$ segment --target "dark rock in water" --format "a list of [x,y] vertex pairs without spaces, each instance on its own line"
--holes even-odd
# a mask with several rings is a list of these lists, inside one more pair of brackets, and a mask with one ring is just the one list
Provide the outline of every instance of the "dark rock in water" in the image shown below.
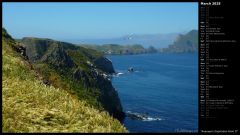
[[136,120],[145,120],[149,117],[145,114],[143,114],[133,113],[129,111],[125,114],[131,119]]
[[134,72],[134,71],[133,67],[129,67],[131,68],[128,68],[128,72]]
[[137,120],[148,121],[158,121],[162,119],[160,118],[153,118],[149,116],[148,117],[148,113],[144,114],[135,113],[128,111],[126,112],[126,116],[133,120]]

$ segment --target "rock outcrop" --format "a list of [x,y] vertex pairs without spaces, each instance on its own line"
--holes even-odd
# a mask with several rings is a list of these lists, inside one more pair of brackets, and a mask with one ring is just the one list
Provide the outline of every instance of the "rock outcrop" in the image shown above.
[[69,57],[63,49],[64,48],[60,45],[56,46],[56,47],[52,49],[51,53],[46,53],[41,59],[42,62],[45,62],[54,66],[61,67],[66,67],[70,68],[74,66],[74,64],[70,57]]
[[107,73],[111,73],[109,74],[115,73],[113,66],[111,61],[105,57],[99,57],[101,58],[96,58],[98,59],[94,60],[95,65],[96,63],[97,68],[98,68]]

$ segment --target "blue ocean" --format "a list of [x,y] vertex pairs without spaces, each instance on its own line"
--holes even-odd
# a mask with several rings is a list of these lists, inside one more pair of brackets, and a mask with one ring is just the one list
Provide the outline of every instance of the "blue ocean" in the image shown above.
[[[124,111],[128,114],[123,122],[124,126],[131,132],[160,132],[164,133],[175,132],[197,132],[198,128],[198,54],[152,54],[130,55],[109,55],[107,56],[112,62],[117,74],[112,79],[112,83],[118,92]],[[133,71],[128,71],[130,67]]]

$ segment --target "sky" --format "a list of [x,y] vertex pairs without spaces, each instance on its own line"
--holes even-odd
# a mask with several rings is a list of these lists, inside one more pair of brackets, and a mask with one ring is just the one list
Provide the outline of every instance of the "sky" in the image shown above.
[[73,39],[84,38],[88,39],[112,38],[132,34],[155,34],[159,33],[161,34],[185,32],[194,29],[198,29],[198,3],[182,2],[183,3],[171,2],[155,2],[148,3],[144,2],[138,3],[123,3],[125,2],[115,3],[106,2],[100,3],[74,2],[66,3],[63,2],[59,3],[39,3],[35,2],[31,3],[22,3],[4,2],[2,12],[3,18],[3,27],[15,38],[30,37],[37,37],[57,39],[59,40],[64,39]]

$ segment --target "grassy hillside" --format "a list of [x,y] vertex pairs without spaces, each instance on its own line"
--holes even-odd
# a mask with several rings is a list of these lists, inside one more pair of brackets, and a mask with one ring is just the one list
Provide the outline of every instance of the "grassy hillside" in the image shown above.
[[113,118],[106,112],[97,110],[84,100],[79,100],[79,98],[63,89],[44,84],[38,72],[36,72],[31,64],[26,61],[24,56],[16,52],[20,47],[7,33],[3,28],[2,33],[2,97],[2,128],[3,132],[126,132],[126,129],[121,125],[119,121]]

